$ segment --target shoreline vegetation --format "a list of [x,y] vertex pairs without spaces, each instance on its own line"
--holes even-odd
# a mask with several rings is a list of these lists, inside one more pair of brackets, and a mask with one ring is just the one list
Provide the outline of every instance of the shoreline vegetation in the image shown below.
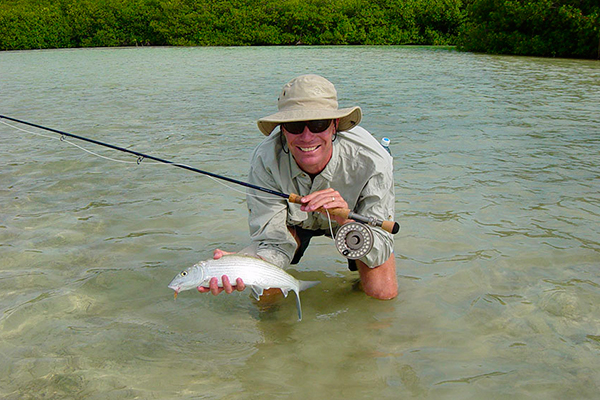
[[0,50],[14,50],[91,47],[156,46],[265,46],[288,45],[415,45],[456,46],[459,50],[497,54],[594,59],[600,59],[600,4],[596,0],[262,0],[4,0],[0,6]]

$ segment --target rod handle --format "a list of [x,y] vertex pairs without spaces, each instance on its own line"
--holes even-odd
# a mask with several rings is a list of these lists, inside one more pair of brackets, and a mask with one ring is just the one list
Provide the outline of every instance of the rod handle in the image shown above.
[[[352,212],[348,209],[344,208],[333,208],[327,210],[330,214],[341,217],[347,219],[355,219],[361,222],[366,223],[371,223],[372,219],[364,217]],[[395,234],[399,232],[400,226],[397,222],[384,220],[383,221],[375,220],[375,225],[380,227],[386,231],[390,233]],[[289,202],[297,204],[302,204],[301,199],[303,197],[293,193],[288,196]],[[320,208],[314,211],[324,210]]]
[[296,195],[298,194],[291,193],[288,198],[289,203],[302,204],[301,200],[302,196]]
[[[327,209],[328,212],[332,215],[338,216],[347,219],[349,219],[349,215],[351,212],[351,210],[343,208],[330,208],[332,209]],[[293,193],[289,195],[288,200],[292,203],[299,204],[303,204],[301,201],[302,196]],[[322,207],[314,211],[325,211]]]
[[400,229],[400,225],[397,222],[384,220],[382,223],[381,227],[388,232],[394,234],[398,233]]

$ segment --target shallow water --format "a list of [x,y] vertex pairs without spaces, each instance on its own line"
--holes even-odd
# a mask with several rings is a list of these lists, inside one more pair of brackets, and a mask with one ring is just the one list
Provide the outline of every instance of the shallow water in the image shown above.
[[144,399],[253,398],[331,399],[415,398],[432,399],[597,398],[600,382],[600,63],[592,61],[490,56],[427,48],[387,47],[290,48],[144,48],[0,52],[0,114],[86,136],[239,179],[245,179],[250,150],[262,140],[254,121],[274,111],[280,86],[299,73],[320,73],[337,84],[341,107],[360,104],[365,114],[362,125],[377,137],[390,136],[394,157],[398,220],[403,225],[395,244],[401,295],[387,302],[371,300],[352,288],[356,280],[328,239],[315,240],[303,261],[289,272],[302,279],[323,281],[302,295],[304,320],[297,323],[293,298],[260,309],[245,293],[215,297],[184,291],[175,302],[166,284],[181,269],[212,254],[214,247],[235,250],[247,244],[245,195],[202,176],[146,160],[138,166],[134,157],[70,140],[87,149],[128,164],[95,157],[58,139],[57,135],[13,124],[0,126],[0,398]]

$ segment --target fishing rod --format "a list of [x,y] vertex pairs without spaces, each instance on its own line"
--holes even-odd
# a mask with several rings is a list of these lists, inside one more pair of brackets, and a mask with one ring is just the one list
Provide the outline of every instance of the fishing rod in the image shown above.
[[[134,155],[138,157],[138,165],[145,159],[148,159],[201,174],[260,191],[284,198],[292,203],[299,204],[303,204],[301,201],[302,196],[293,193],[288,194],[252,184],[182,164],[125,148],[89,138],[55,129],[6,116],[0,114],[0,119],[4,119],[58,134],[62,137],[65,136]],[[353,212],[351,210],[343,208],[336,208],[327,210],[330,214],[348,219],[353,219],[362,223],[379,227],[395,235],[400,229],[399,224],[393,221],[382,220],[372,217],[366,217]]]

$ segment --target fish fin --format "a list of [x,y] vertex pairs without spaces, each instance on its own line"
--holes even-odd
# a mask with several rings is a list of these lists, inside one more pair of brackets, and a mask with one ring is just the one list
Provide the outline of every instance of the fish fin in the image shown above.
[[294,292],[296,296],[296,302],[298,314],[298,321],[301,321],[302,319],[302,312],[300,299],[299,292],[295,292],[294,290]]
[[296,302],[298,314],[298,321],[302,321],[302,313],[300,297],[299,292],[303,290],[305,290],[314,286],[320,283],[320,281],[299,281],[299,288],[298,292],[294,291],[294,292],[296,296]]
[[315,286],[321,282],[319,281],[299,281],[299,290],[302,291],[312,287]]
[[280,288],[280,289],[282,292],[285,298],[286,296],[287,298],[288,293],[288,289],[286,289]]
[[252,295],[257,301],[260,300],[260,296],[262,296],[263,292],[263,288],[258,286],[251,286],[251,289]]

